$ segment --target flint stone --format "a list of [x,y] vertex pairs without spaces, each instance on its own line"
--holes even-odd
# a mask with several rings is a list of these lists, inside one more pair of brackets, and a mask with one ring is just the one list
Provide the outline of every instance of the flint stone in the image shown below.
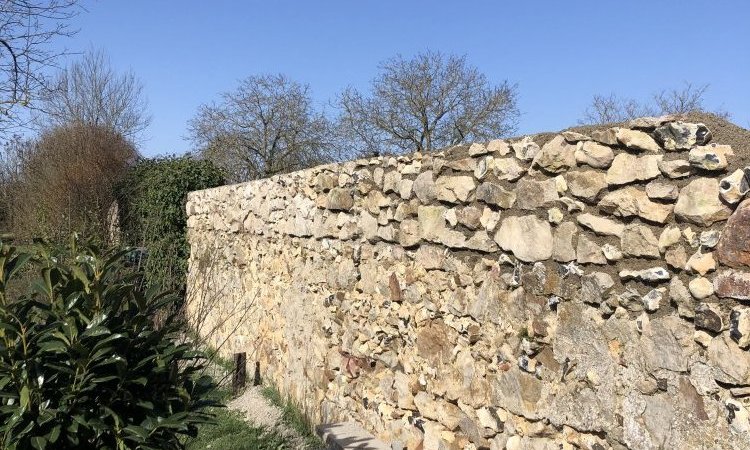
[[737,343],[740,348],[745,349],[750,348],[750,308],[745,306],[737,306],[730,312],[730,317],[729,336]]
[[731,215],[731,210],[721,202],[719,194],[719,184],[717,180],[708,178],[697,178],[691,182],[681,190],[676,204],[674,210],[675,215],[679,218],[702,226],[709,226],[715,222],[727,219]]
[[675,200],[678,198],[679,190],[675,185],[656,180],[646,184],[646,191],[647,195],[650,199],[663,200]]
[[501,208],[506,209],[511,208],[514,204],[516,200],[516,193],[513,191],[509,191],[499,185],[489,182],[484,182],[477,188],[476,195],[477,200],[490,204],[495,205]]
[[592,240],[591,240],[585,235],[581,234],[578,239],[576,251],[577,259],[577,263],[582,264],[589,263],[601,265],[607,264],[607,260],[603,253],[601,246]]
[[746,167],[745,169],[738,169],[730,175],[722,179],[719,184],[719,189],[722,199],[731,204],[735,204],[742,200],[750,189],[750,167]]
[[566,182],[571,194],[576,197],[589,201],[595,201],[601,192],[607,188],[607,184],[605,174],[601,172],[592,170],[586,170],[588,171],[570,172],[566,174]]
[[654,132],[655,138],[660,142],[666,150],[672,151],[689,149],[696,145],[705,145],[710,141],[712,136],[710,131],[703,123],[688,123],[677,121],[658,127]]
[[579,142],[575,152],[576,163],[588,165],[594,168],[605,169],[610,166],[614,158],[614,153],[611,147],[592,141],[585,142]]
[[539,145],[534,142],[531,137],[527,136],[521,140],[511,144],[513,150],[516,157],[517,158],[523,161],[529,161],[533,160],[540,150]]
[[475,206],[466,206],[468,207],[459,208],[456,212],[456,216],[459,223],[467,227],[468,229],[473,230],[479,229],[481,225],[480,221],[482,214],[482,210]]
[[655,155],[637,156],[626,153],[620,153],[614,159],[611,166],[608,170],[605,177],[606,181],[609,185],[621,185],[630,183],[636,181],[646,181],[657,177],[661,174],[657,164],[664,157],[661,155]]
[[611,192],[603,197],[599,204],[602,210],[610,214],[621,217],[628,217],[637,216],[649,221],[664,224],[674,208],[670,205],[663,205],[652,201],[648,198],[646,193],[632,186],[629,186],[624,188]]
[[683,178],[688,176],[693,172],[692,167],[688,161],[684,160],[672,160],[668,161],[662,160],[658,163],[659,170],[667,177],[672,179]]
[[716,253],[719,263],[726,266],[737,268],[750,267],[750,199],[743,201],[730,217],[725,226],[718,241],[716,248]]
[[618,142],[628,148],[637,151],[660,152],[661,149],[655,140],[651,136],[644,132],[637,130],[633,130],[625,128],[618,128],[615,134]]
[[625,226],[621,238],[621,248],[625,256],[632,257],[657,258],[661,256],[659,250],[659,244],[657,239],[649,227],[637,224],[630,224]]
[[526,262],[544,261],[552,256],[553,243],[551,227],[548,222],[540,219],[533,215],[508,217],[503,220],[494,238],[497,243],[503,250],[512,252],[516,258]]
[[697,328],[704,329],[718,333],[721,332],[724,326],[720,311],[712,305],[707,303],[700,303],[695,309],[694,323]]
[[576,259],[576,251],[573,245],[573,240],[579,229],[571,222],[564,222],[556,227],[553,232],[553,248],[552,257],[555,261],[562,262],[568,262]]
[[725,270],[718,273],[714,279],[713,284],[716,295],[722,298],[732,298],[738,300],[750,300],[750,273],[731,270]]
[[625,226],[622,224],[612,220],[587,213],[578,214],[577,218],[576,218],[579,224],[595,232],[597,235],[621,237],[623,233]]
[[575,154],[576,146],[566,142],[562,135],[558,135],[544,145],[539,153],[535,157],[531,166],[539,167],[551,173],[560,173],[576,166],[576,161]]
[[623,270],[619,272],[620,278],[624,280],[634,279],[649,282],[666,281],[671,278],[670,272],[662,267],[654,267],[649,269],[639,270]]
[[661,301],[663,297],[665,291],[664,287],[659,289],[653,289],[643,296],[641,300],[644,308],[648,312],[654,312],[658,310],[661,305]]
[[527,172],[526,168],[520,165],[517,159],[511,157],[507,158],[499,158],[492,160],[492,169],[495,176],[500,180],[515,181],[522,177]]
[[725,169],[729,164],[728,158],[734,155],[730,146],[726,145],[722,145],[710,144],[712,145],[695,147],[690,150],[688,159],[691,166],[701,169],[711,171],[717,171]]
[[554,179],[548,178],[541,180],[537,180],[525,178],[519,181],[515,190],[516,194],[516,207],[525,210],[535,210],[544,207],[550,206],[559,199],[559,196],[556,183]]

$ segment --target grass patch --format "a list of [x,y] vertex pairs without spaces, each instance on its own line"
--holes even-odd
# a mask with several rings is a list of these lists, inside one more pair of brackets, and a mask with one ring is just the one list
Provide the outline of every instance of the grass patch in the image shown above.
[[313,449],[320,449],[324,448],[324,444],[320,438],[315,434],[313,425],[309,419],[289,397],[284,398],[276,387],[272,385],[264,385],[262,393],[272,404],[282,410],[282,419],[287,425],[298,433],[303,438],[306,448]]

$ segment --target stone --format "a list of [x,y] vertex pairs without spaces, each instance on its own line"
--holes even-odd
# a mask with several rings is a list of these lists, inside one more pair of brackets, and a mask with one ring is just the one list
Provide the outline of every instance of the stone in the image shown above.
[[618,275],[623,280],[628,280],[633,279],[648,282],[669,281],[671,277],[669,271],[662,267],[654,267],[649,269],[637,270],[621,270]]
[[677,307],[678,315],[681,317],[690,318],[694,318],[693,298],[689,290],[679,278],[674,277],[670,280],[669,289],[669,298]]
[[379,210],[390,205],[390,199],[379,191],[375,190],[371,190],[366,196],[363,203],[363,207],[373,214],[377,214],[381,211]]
[[351,193],[348,189],[340,188],[332,188],[329,192],[327,198],[327,209],[333,210],[348,211],[353,207],[354,201]]
[[476,190],[476,196],[477,200],[506,209],[513,207],[513,206],[516,201],[516,193],[513,191],[509,191],[497,184],[489,182],[482,182]]
[[576,197],[592,202],[596,200],[600,193],[607,188],[607,183],[605,179],[605,174],[601,172],[593,170],[569,172],[566,175],[566,181],[571,194]]
[[717,180],[708,178],[697,178],[691,182],[681,190],[676,204],[674,210],[675,215],[681,219],[702,226],[709,226],[715,222],[725,220],[730,216],[731,210],[721,202],[719,194],[719,185]]
[[476,187],[474,178],[470,176],[440,176],[435,182],[437,193],[437,199],[445,202],[452,203],[467,202],[474,191]]
[[570,143],[575,143],[583,141],[590,141],[591,139],[590,137],[580,133],[568,130],[567,130],[560,133],[565,140]]
[[375,239],[377,235],[378,225],[377,218],[365,211],[362,211],[360,215],[359,225],[362,230],[363,236],[366,240],[371,241]]
[[743,404],[736,400],[732,399],[726,399],[725,403],[725,407],[728,413],[728,422],[732,430],[737,434],[741,436],[747,436],[750,432],[750,412]]
[[695,309],[694,323],[697,328],[703,329],[718,333],[723,330],[724,326],[720,311],[713,305],[706,303],[700,303]]
[[456,211],[457,222],[471,230],[475,230],[480,228],[481,224],[482,209],[478,207],[474,206],[469,206],[465,207],[459,208]]
[[736,342],[740,348],[745,349],[750,348],[750,307],[744,306],[737,306],[732,309],[730,315],[729,332],[730,338]]
[[680,242],[682,235],[679,227],[675,226],[669,226],[664,229],[660,235],[658,242],[658,247],[660,252],[663,253],[670,247]]
[[399,243],[404,247],[409,247],[417,245],[421,239],[421,232],[418,221],[409,219],[402,221],[399,225]]
[[489,151],[485,145],[481,143],[475,143],[477,142],[470,144],[468,151],[470,156],[476,156],[483,155],[489,152]]
[[482,216],[480,218],[480,225],[488,231],[493,231],[499,222],[500,218],[500,214],[494,211],[487,207],[485,207],[482,212]]
[[479,230],[472,235],[466,242],[465,247],[469,249],[484,252],[494,252],[498,250],[498,246],[493,239],[489,237],[487,231],[483,230]]
[[413,180],[407,179],[402,179],[400,183],[399,182],[398,192],[401,199],[408,200],[412,197],[413,189]]
[[717,246],[721,235],[721,232],[718,230],[708,230],[700,233],[699,242],[700,246],[704,249],[711,249]]
[[716,269],[716,263],[713,257],[713,252],[703,253],[699,250],[689,258],[685,266],[685,268],[688,272],[697,273],[703,276]]
[[562,262],[568,262],[576,259],[576,251],[573,245],[573,240],[579,229],[571,222],[564,222],[553,229],[553,248],[552,257],[555,261]]
[[492,157],[486,157],[488,158],[483,158],[478,161],[475,169],[474,170],[474,177],[479,180],[482,180],[486,175],[488,171],[488,167],[489,165],[488,161],[490,161]]
[[437,198],[437,188],[433,178],[433,172],[429,170],[419,174],[413,182],[412,189],[417,198],[424,204],[428,204]]
[[540,219],[533,215],[508,217],[503,220],[494,238],[497,243],[503,250],[512,252],[516,258],[526,262],[544,261],[552,256],[553,243],[551,227],[548,222]]
[[584,164],[594,168],[605,169],[610,166],[614,158],[614,153],[611,147],[592,141],[588,141],[586,142],[579,142],[575,152],[575,159],[578,164]]
[[668,178],[674,179],[683,178],[689,176],[693,171],[692,167],[688,161],[684,160],[661,160],[658,165],[662,174]]
[[419,230],[421,230],[421,238],[428,241],[437,241],[442,231],[446,228],[445,217],[446,208],[442,206],[419,206],[417,215],[418,215]]
[[716,248],[716,252],[717,258],[720,264],[731,267],[736,268],[750,267],[750,225],[750,199],[746,199],[738,206],[725,225],[718,241]]
[[750,353],[742,349],[729,337],[728,333],[722,333],[713,338],[708,348],[708,359],[710,363],[722,372],[714,375],[719,382],[741,385],[750,385]]
[[669,201],[678,199],[679,190],[677,186],[662,181],[654,180],[646,185],[646,194],[651,199]]
[[[474,172],[477,167],[477,159],[469,157],[471,158],[464,158],[456,160],[450,160],[444,162],[445,166],[457,172]],[[434,172],[439,172],[438,168],[433,167]]]
[[493,160],[492,166],[492,170],[497,179],[503,181],[515,181],[522,177],[527,172],[526,168],[520,165],[517,159],[510,157],[508,158],[497,158]]
[[693,147],[688,154],[688,160],[691,166],[700,169],[710,171],[718,171],[726,169],[729,164],[728,158],[734,155],[730,146],[726,145],[720,145],[713,144],[706,146]]
[[575,154],[576,146],[568,143],[561,135],[558,135],[544,145],[534,158],[531,166],[538,167],[550,173],[560,173],[576,166],[576,161]]
[[605,179],[609,185],[622,185],[638,181],[646,181],[658,177],[661,173],[658,167],[658,162],[664,157],[661,155],[653,155],[637,156],[626,153],[620,153],[614,159],[611,166],[607,171]]
[[628,122],[628,128],[651,130],[664,124],[671,122],[675,120],[675,116],[671,115],[663,115],[656,117],[642,117],[633,119]]
[[565,194],[568,189],[568,185],[563,175],[559,175],[555,177],[554,178],[554,179],[558,193],[558,194],[562,195]]
[[391,192],[398,192],[402,177],[401,173],[395,170],[385,173],[383,180],[383,191],[386,195]]
[[415,254],[415,263],[427,270],[442,269],[446,258],[444,249],[435,245],[420,245]]
[[649,227],[633,223],[624,227],[621,237],[621,248],[624,255],[628,257],[660,258],[659,244],[657,239]]
[[516,157],[520,160],[525,161],[529,161],[533,160],[540,150],[539,145],[535,143],[531,137],[527,136],[520,140],[511,144],[513,150]]
[[577,262],[581,264],[589,263],[603,265],[608,263],[602,251],[602,247],[582,233],[578,238],[577,246],[576,250]]
[[495,139],[490,141],[486,146],[486,150],[491,153],[495,155],[504,156],[508,154],[511,150],[510,145],[505,141],[501,139]]
[[619,143],[632,150],[639,151],[656,152],[660,152],[661,148],[653,138],[645,132],[624,128],[617,128],[615,134],[616,138]]
[[741,201],[750,190],[750,167],[746,167],[745,169],[739,169],[723,179],[719,182],[719,192],[722,199],[731,204],[735,204]]
[[613,220],[597,216],[587,213],[577,215],[576,219],[579,224],[593,231],[598,235],[607,236],[612,236],[621,237],[626,226]]
[[674,269],[683,270],[687,263],[687,254],[683,246],[679,245],[669,248],[665,253],[664,258],[668,265]]
[[648,198],[646,193],[632,186],[629,186],[606,194],[599,203],[600,208],[607,213],[620,217],[630,217],[637,216],[649,221],[664,224],[674,208],[670,205],[665,205],[653,202]]
[[602,251],[606,259],[611,262],[614,262],[622,260],[624,256],[620,249],[612,244],[607,243],[602,246]]
[[664,287],[659,289],[653,289],[643,296],[641,300],[644,308],[648,312],[654,312],[658,310],[661,305],[661,301],[663,297],[665,291]]
[[564,196],[559,199],[561,203],[565,205],[567,211],[570,213],[577,211],[582,211],[585,209],[585,205],[580,201],[573,199],[569,197]]
[[707,279],[703,277],[698,277],[693,279],[689,282],[688,287],[689,291],[694,298],[701,300],[711,296],[714,291],[713,284]]
[[714,292],[721,298],[732,298],[738,300],[750,300],[750,273],[731,270],[723,270],[716,275],[713,282]]
[[598,305],[606,298],[614,284],[614,282],[609,274],[602,272],[592,272],[581,277],[581,300],[590,304]]
[[696,145],[706,145],[711,139],[711,133],[707,127],[701,123],[687,123],[680,121],[671,122],[659,127],[654,130],[654,136],[662,145],[667,150],[673,151],[689,149]]
[[548,211],[548,221],[552,224],[560,224],[564,218],[563,212],[558,208],[554,207],[555,208],[550,208]]
[[540,208],[550,206],[559,199],[559,196],[555,180],[550,178],[539,180],[524,178],[518,182],[515,190],[516,194],[516,201],[515,206],[520,209],[527,210],[536,210]]

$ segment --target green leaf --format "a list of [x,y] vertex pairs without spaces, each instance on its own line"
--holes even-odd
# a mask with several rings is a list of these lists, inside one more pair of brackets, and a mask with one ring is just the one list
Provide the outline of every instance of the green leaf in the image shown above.
[[20,393],[20,406],[22,410],[26,410],[28,408],[30,400],[30,394],[28,386],[24,385],[21,390]]

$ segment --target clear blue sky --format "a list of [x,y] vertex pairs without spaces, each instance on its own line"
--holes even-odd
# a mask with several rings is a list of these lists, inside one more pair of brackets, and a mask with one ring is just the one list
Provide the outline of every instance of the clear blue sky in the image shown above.
[[65,44],[70,50],[79,51],[92,47],[105,49],[116,68],[133,70],[144,83],[153,119],[141,149],[145,155],[184,152],[190,148],[185,127],[199,105],[217,99],[219,93],[235,88],[237,80],[253,74],[282,72],[311,86],[315,99],[322,104],[347,85],[366,89],[380,61],[399,53],[408,56],[426,48],[464,55],[493,81],[506,79],[519,84],[520,133],[557,130],[576,123],[594,94],[615,92],[620,95],[644,99],[653,91],[680,85],[684,81],[712,84],[707,96],[708,106],[727,109],[736,123],[750,128],[750,1],[745,0],[531,1],[410,1],[406,0],[230,1],[88,0],[87,11],[76,20],[80,33]]

